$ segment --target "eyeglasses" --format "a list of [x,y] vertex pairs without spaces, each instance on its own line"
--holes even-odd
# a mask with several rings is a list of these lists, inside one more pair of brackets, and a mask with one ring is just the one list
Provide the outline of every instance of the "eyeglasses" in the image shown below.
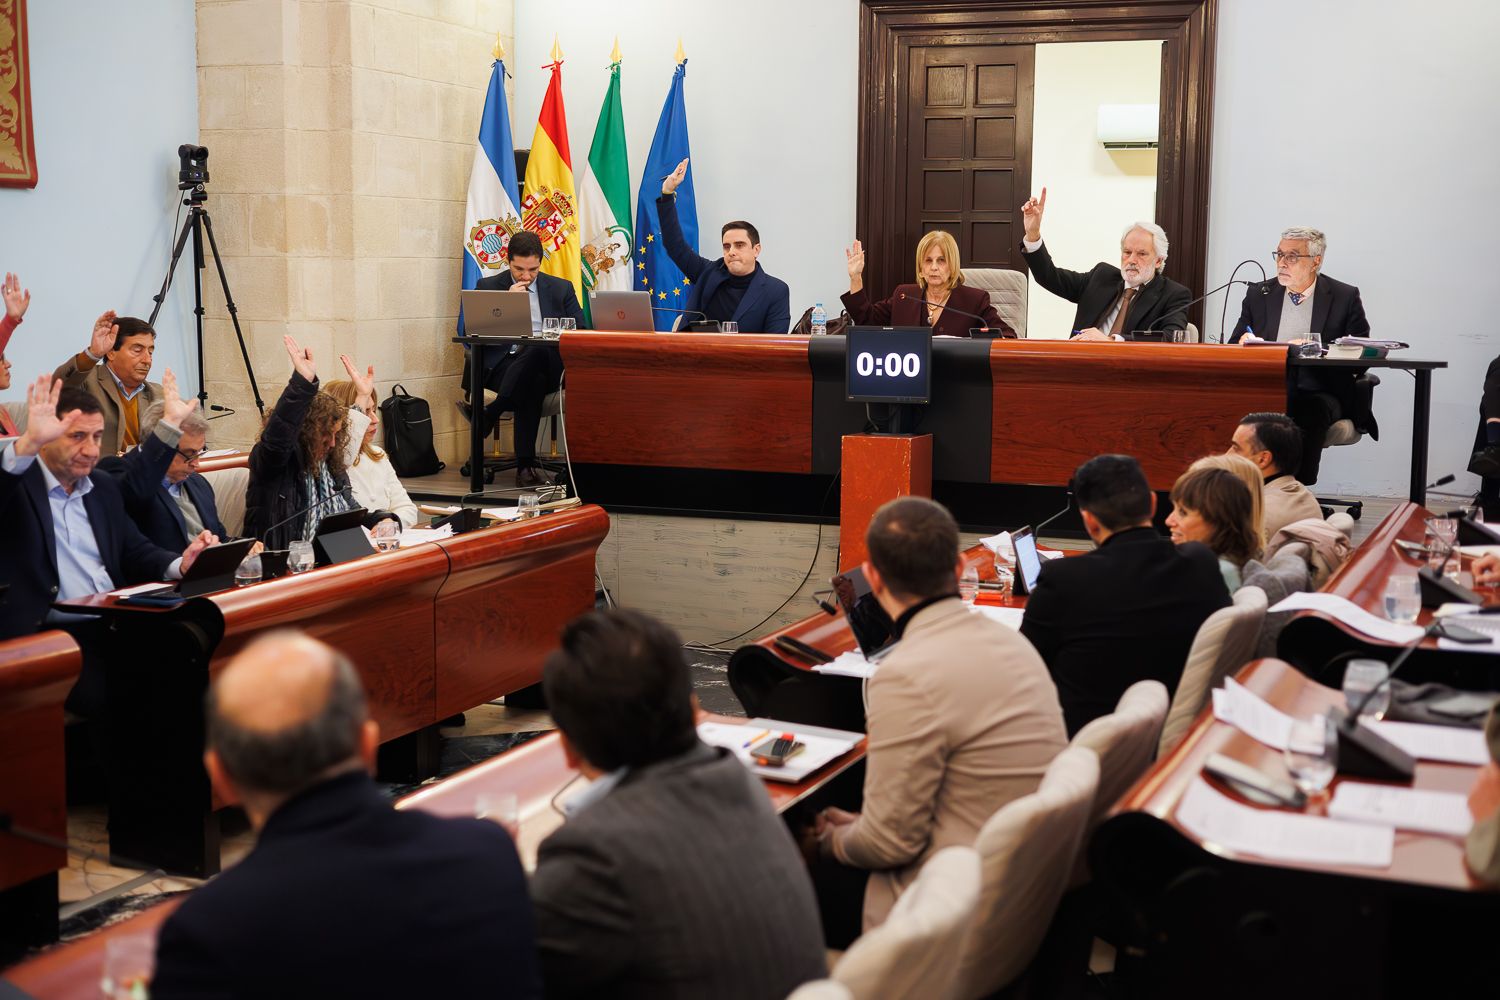
[[1271,255],[1275,261],[1280,262],[1284,260],[1288,263],[1294,265],[1300,260],[1305,259],[1312,259],[1317,255],[1308,255],[1295,252],[1282,252],[1278,250],[1273,252]]
[[188,464],[193,464],[198,462],[204,454],[203,450],[199,450],[191,452],[185,452],[179,449],[173,448],[174,452]]

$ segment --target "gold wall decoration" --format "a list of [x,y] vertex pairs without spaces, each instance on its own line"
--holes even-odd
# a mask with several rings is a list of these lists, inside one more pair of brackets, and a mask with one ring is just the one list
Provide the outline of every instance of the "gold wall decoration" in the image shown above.
[[26,0],[0,0],[0,186],[35,188],[37,181],[37,166],[33,132],[27,44]]

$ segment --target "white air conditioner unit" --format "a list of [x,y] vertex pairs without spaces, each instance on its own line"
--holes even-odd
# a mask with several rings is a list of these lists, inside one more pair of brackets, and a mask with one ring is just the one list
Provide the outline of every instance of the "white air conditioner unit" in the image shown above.
[[1159,133],[1159,106],[1155,104],[1143,105],[1101,105],[1098,109],[1098,138],[1105,148],[1112,150],[1157,148]]

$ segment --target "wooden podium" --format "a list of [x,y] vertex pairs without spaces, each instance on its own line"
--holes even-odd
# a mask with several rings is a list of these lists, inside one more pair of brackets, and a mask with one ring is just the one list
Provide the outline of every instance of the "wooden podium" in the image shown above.
[[865,534],[871,517],[881,505],[895,498],[908,495],[931,496],[933,441],[932,435],[889,435],[859,434],[842,437],[839,572],[858,566],[866,559]]

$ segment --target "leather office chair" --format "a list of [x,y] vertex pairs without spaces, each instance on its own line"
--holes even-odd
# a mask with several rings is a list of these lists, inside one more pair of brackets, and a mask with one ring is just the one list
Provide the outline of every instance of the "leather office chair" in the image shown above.
[[[950,846],[935,853],[923,866],[915,882],[900,895],[886,921],[862,935],[835,961],[830,978],[847,989],[844,995],[859,1000],[941,1000],[952,997],[960,954],[979,898],[982,868],[979,853],[966,846]],[[808,984],[791,995],[799,999],[824,995],[816,992],[803,993],[813,984]]]
[[1076,862],[1098,787],[1100,761],[1092,750],[1071,746],[1058,755],[1048,768],[1037,791],[1006,804],[983,825],[975,844],[983,865],[979,904],[967,935],[958,968],[956,995],[963,998],[986,997],[1017,980],[1028,967],[1043,941]]
[[[566,475],[565,457],[557,453],[559,419],[565,404],[565,389],[560,389],[545,396],[542,405],[541,414],[544,419],[538,430],[538,466],[554,474]],[[499,429],[497,425],[494,441],[495,450],[483,457],[484,481],[487,485],[493,483],[496,472],[514,469],[518,466],[514,455],[506,456],[499,451]],[[470,412],[466,401],[455,401],[466,422],[470,420]],[[492,390],[484,389],[484,405],[494,402],[495,394]],[[540,449],[545,436],[552,446],[550,455],[544,454]],[[465,477],[470,476],[470,464],[466,460],[461,467],[460,474]],[[503,411],[501,420],[508,415],[513,418],[511,411]]]
[[[1363,434],[1351,418],[1346,417],[1332,423],[1324,440],[1324,448],[1355,445],[1362,440]],[[1373,400],[1374,389],[1380,384],[1379,376],[1366,372],[1355,378],[1355,392],[1363,411],[1370,412]],[[1362,501],[1333,498],[1317,497],[1319,504],[1327,508],[1342,506],[1346,508],[1349,516],[1356,520],[1362,516]]]
[[961,271],[965,284],[988,292],[992,303],[1000,315],[1016,332],[1019,338],[1026,338],[1028,290],[1026,273],[1017,270],[982,268],[966,268]]
[[1201,626],[1191,647],[1158,744],[1158,756],[1168,753],[1191,727],[1193,721],[1209,700],[1213,689],[1221,685],[1225,676],[1243,666],[1253,653],[1268,605],[1265,593],[1256,586],[1244,586],[1233,594],[1233,604],[1210,615]]
[[1189,322],[1186,327],[1188,338],[1188,342],[1193,343],[1201,343],[1202,339],[1201,332],[1195,324]]
[[237,467],[201,473],[211,486],[220,520],[230,536],[239,538],[243,533],[246,508],[246,491],[248,484],[249,467]]

